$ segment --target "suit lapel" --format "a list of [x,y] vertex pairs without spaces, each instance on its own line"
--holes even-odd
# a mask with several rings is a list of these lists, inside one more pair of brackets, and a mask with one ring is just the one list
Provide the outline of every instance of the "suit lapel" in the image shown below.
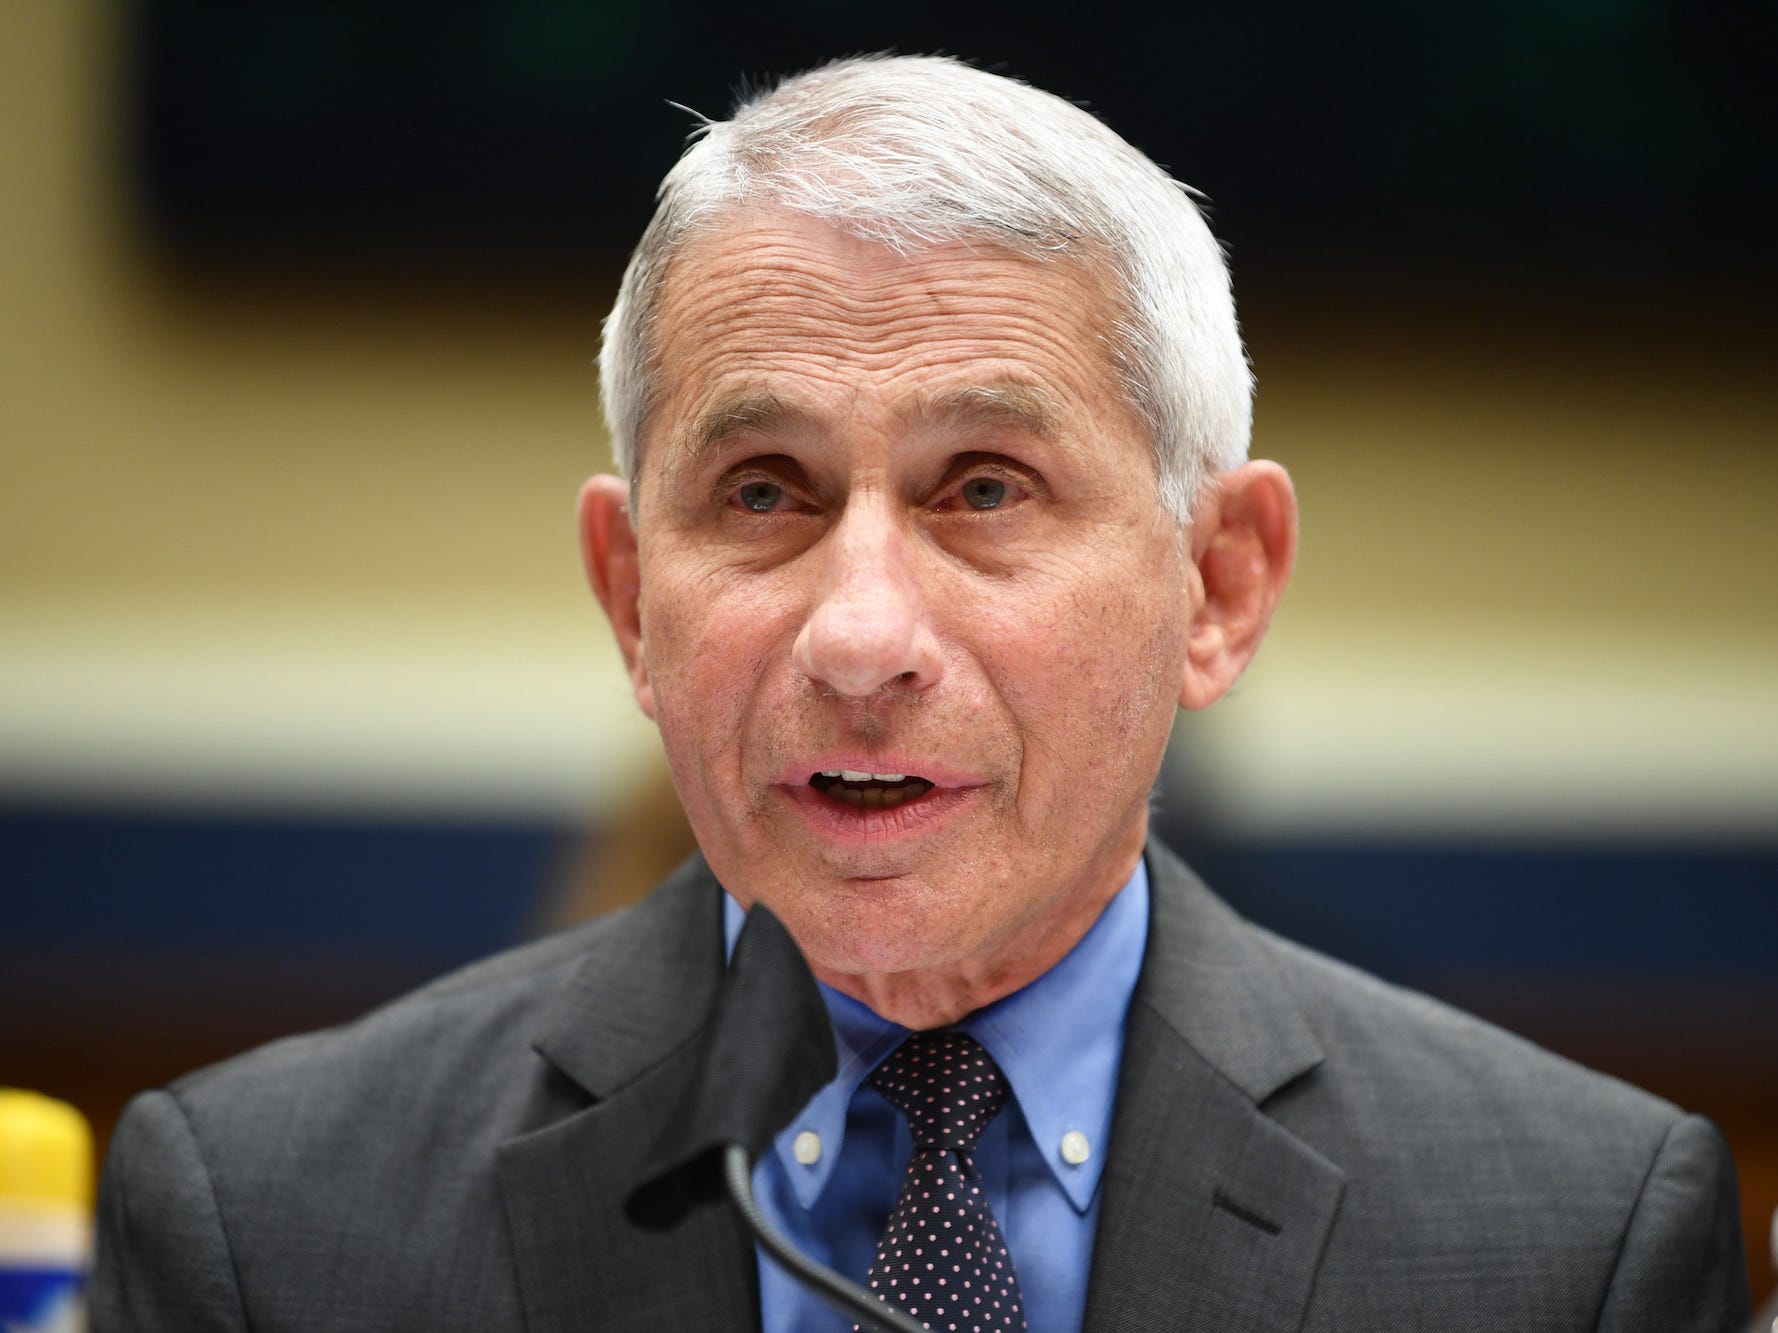
[[[1320,1048],[1248,927],[1156,843],[1149,852],[1152,903],[1148,954],[1130,1015],[1085,1318],[1086,1333],[1237,1328],[1262,1333],[1299,1328],[1345,1183],[1338,1169],[1265,1115],[1262,1104],[1321,1062]],[[703,862],[694,859],[645,903],[595,935],[534,1045],[553,1068],[531,1130],[502,1145],[498,1169],[531,1333],[674,1328],[717,1331],[759,1329],[757,1270],[752,1244],[725,1207],[705,1207],[668,1234],[641,1233],[623,1219],[622,1202],[641,1159],[696,1067],[697,1047],[721,974],[720,895]]]
[[1085,1320],[1087,1332],[1197,1329],[1290,1330],[1299,1328],[1345,1183],[1340,1170],[1266,1116],[1263,1103],[1321,1063],[1320,1048],[1249,928],[1205,889],[1159,844],[1150,847],[1151,924],[1143,974],[1131,1007]]
[[621,1207],[640,1163],[697,1066],[699,1038],[714,998],[722,967],[720,895],[702,860],[693,860],[641,905],[595,936],[534,1045],[552,1068],[534,1129],[501,1145],[498,1169],[530,1333],[671,1328],[728,1332],[758,1328],[757,1270],[752,1243],[724,1205],[699,1208],[669,1233],[646,1233],[628,1224]]

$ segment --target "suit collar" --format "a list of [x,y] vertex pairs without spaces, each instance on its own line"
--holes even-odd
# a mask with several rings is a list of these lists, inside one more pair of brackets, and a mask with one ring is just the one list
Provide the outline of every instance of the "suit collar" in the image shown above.
[[693,858],[638,908],[589,927],[584,951],[532,1045],[560,1078],[541,1082],[534,1128],[501,1144],[497,1165],[527,1326],[534,1333],[562,1333],[589,1328],[642,1331],[664,1328],[727,1333],[758,1328],[757,1265],[751,1240],[725,1205],[698,1207],[672,1230],[651,1234],[629,1224],[622,1205],[661,1125],[682,1098],[700,1063],[698,1039],[707,1021],[723,968],[719,889],[701,859]]
[[1346,1183],[1342,1171],[1266,1115],[1261,1105],[1285,1086],[1305,1077],[1323,1060],[1321,1049],[1257,936],[1157,843],[1148,852],[1152,899],[1148,955],[1129,1017],[1110,1155],[1106,1168],[1085,1319],[1087,1333],[1135,1328],[1205,1330],[1237,1327],[1257,1333],[1299,1329]]
[[[1159,843],[1150,845],[1151,919],[1147,957],[1130,1014],[1085,1320],[1088,1333],[1129,1328],[1286,1330],[1299,1327],[1344,1187],[1343,1173],[1262,1113],[1263,1102],[1319,1065],[1323,1052],[1254,933]],[[584,1328],[758,1329],[757,1268],[751,1243],[724,1208],[702,1208],[674,1231],[654,1236],[629,1227],[620,1209],[638,1162],[697,1066],[697,1044],[721,975],[720,894],[707,868],[695,857],[639,908],[591,928],[585,953],[533,1045],[582,1096],[540,1128],[502,1145],[500,1175],[529,1328],[544,1333]]]
[[[594,1097],[608,1097],[700,1033],[714,1002],[724,957],[720,887],[701,857],[693,856],[637,908],[595,925],[581,960],[532,1044],[541,1056]],[[1149,940],[1135,1001],[1152,1009],[1175,1033],[1256,1104],[1321,1063],[1322,1049],[1249,926],[1208,890],[1176,855],[1156,840],[1146,850],[1152,898]]]
[[1148,848],[1152,901],[1149,942],[1136,1000],[1154,1011],[1189,1046],[1256,1105],[1322,1063],[1324,1052],[1253,928],[1213,895],[1179,858],[1156,840]]
[[698,1036],[709,1017],[724,968],[720,887],[701,857],[693,855],[639,906],[594,924],[580,962],[531,1043],[539,1055],[596,1099],[610,1097]]

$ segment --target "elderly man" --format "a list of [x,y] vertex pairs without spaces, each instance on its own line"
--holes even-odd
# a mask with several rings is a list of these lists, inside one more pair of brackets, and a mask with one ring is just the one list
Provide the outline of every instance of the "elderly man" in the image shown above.
[[589,481],[579,511],[583,554],[643,710],[655,720],[702,854],[639,908],[484,963],[343,1029],[271,1047],[138,1100],[120,1130],[106,1175],[93,1305],[99,1329],[842,1329],[850,1326],[760,1258],[725,1211],[705,1208],[661,1235],[633,1229],[621,1207],[643,1154],[692,1073],[728,945],[755,902],[784,920],[823,984],[842,1064],[755,1172],[766,1212],[801,1244],[933,1329],[1730,1329],[1746,1314],[1733,1173],[1719,1136],[1700,1120],[1243,924],[1148,835],[1148,799],[1176,709],[1214,703],[1252,660],[1288,579],[1297,535],[1292,486],[1277,465],[1247,461],[1250,384],[1220,252],[1183,189],[1093,118],[1048,94],[941,59],[847,61],[792,80],[705,130],[670,174],[607,327],[602,381],[621,477]]

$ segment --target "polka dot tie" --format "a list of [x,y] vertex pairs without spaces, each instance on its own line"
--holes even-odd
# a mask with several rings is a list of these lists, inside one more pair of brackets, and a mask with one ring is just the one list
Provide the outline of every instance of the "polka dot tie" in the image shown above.
[[916,1148],[870,1270],[866,1286],[881,1300],[896,1305],[927,1328],[944,1333],[1002,1333],[1027,1329],[1023,1301],[1002,1230],[991,1212],[971,1153],[981,1133],[1004,1105],[1011,1089],[999,1068],[975,1039],[955,1030],[912,1034],[870,1077],[871,1084],[907,1117]]

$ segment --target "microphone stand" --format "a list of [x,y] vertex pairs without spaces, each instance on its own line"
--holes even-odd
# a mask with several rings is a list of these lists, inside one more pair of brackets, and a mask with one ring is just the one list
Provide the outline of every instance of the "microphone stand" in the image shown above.
[[925,1326],[882,1301],[838,1273],[804,1256],[771,1226],[759,1208],[752,1192],[751,1177],[752,1166],[746,1145],[731,1143],[724,1148],[723,1164],[726,1187],[734,1209],[762,1247],[804,1284],[866,1329],[877,1328],[887,1333],[925,1333]]

